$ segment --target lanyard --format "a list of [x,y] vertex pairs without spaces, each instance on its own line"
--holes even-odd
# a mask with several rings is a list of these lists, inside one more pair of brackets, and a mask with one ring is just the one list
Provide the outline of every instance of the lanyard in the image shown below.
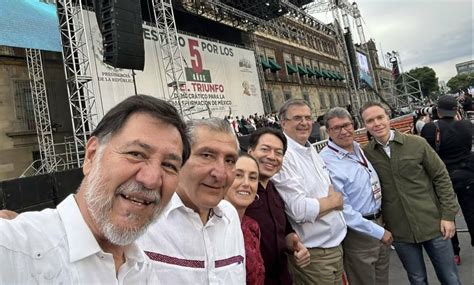
[[[347,156],[347,158],[352,160],[360,164],[366,168],[369,172],[372,172],[368,166],[367,160],[366,160],[364,155],[360,152],[362,160],[358,160],[351,157]],[[329,145],[328,144],[328,148],[329,148],[338,154],[342,153],[337,149]],[[357,155],[356,151],[353,152],[355,153],[357,157]]]

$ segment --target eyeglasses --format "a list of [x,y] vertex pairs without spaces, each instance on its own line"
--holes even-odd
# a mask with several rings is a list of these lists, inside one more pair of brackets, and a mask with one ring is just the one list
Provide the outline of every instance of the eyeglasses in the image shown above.
[[342,130],[343,129],[347,131],[352,130],[353,128],[353,124],[351,121],[350,123],[346,123],[340,126],[337,126],[329,128],[329,130],[334,132],[336,133],[340,133]]
[[305,121],[309,121],[312,122],[312,116],[294,116],[291,118],[286,118],[286,120],[288,120],[300,123],[301,122]]

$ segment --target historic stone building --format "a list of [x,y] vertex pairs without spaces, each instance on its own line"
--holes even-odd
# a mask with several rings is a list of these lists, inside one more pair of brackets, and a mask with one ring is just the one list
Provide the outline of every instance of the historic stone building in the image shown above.
[[[27,65],[24,49],[0,46],[0,181],[20,176],[34,160],[39,159],[38,142],[34,114],[34,110]],[[44,72],[46,87],[48,94],[49,107],[54,134],[55,142],[64,142],[64,137],[71,133],[71,122],[61,53],[43,52]]]

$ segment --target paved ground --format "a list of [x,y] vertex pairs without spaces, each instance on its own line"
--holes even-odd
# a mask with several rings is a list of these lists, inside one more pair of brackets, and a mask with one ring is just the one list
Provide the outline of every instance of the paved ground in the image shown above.
[[[474,285],[474,248],[470,244],[470,238],[469,234],[466,230],[466,224],[461,214],[460,213],[456,219],[456,223],[458,228],[458,237],[460,242],[461,252],[461,258],[462,264],[458,267],[462,284],[465,285]],[[407,276],[405,271],[394,249],[391,254],[390,269],[390,284],[397,285],[402,285],[409,284]],[[425,261],[427,265],[428,277],[429,284],[440,284],[438,281],[432,265],[425,251]]]

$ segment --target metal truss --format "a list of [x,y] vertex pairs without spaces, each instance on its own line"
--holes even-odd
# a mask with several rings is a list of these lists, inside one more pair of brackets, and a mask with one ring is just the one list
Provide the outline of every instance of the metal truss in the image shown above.
[[190,116],[190,107],[187,103],[188,101],[184,90],[186,89],[186,81],[182,56],[178,42],[178,34],[175,21],[172,3],[172,0],[153,0],[153,11],[156,25],[159,35],[160,50],[162,55],[166,78],[168,87],[172,87],[172,89],[168,88],[168,100],[177,103],[179,111],[183,117]]
[[[360,99],[360,95],[356,83],[356,78],[354,78],[354,74],[350,62],[349,58],[349,53],[344,35],[339,23],[340,23],[340,19],[339,12],[336,5],[334,4],[331,11],[335,22],[336,38],[345,59],[346,59],[345,70],[346,79],[348,84],[347,85],[350,91],[349,99],[352,106],[354,110],[358,110],[361,106]],[[344,26],[347,19],[344,19],[344,13],[343,16]],[[354,116],[358,117],[358,112],[355,112]]]
[[56,160],[53,135],[52,130],[48,102],[47,91],[45,85],[44,75],[41,54],[40,50],[34,49],[26,49],[26,54],[31,90],[32,101],[33,103],[36,128],[42,168],[43,172],[48,173],[52,172],[56,170]]
[[418,106],[423,106],[423,95],[421,89],[421,85],[419,81],[413,77],[403,72],[396,80],[391,80],[381,87],[381,89],[390,95],[386,99],[396,110],[400,110],[403,108],[408,108],[411,112]]
[[81,1],[73,0],[57,0],[57,7],[63,50],[62,51],[69,103],[73,130],[73,136],[75,152],[75,162],[78,168],[82,165],[83,157],[86,143],[90,134],[95,128],[94,119],[97,115],[96,113],[95,98],[92,85],[92,77],[90,73],[89,51],[87,43],[87,39],[84,26],[84,19]]
[[[291,29],[283,27],[279,18],[267,20],[256,17],[226,4],[218,0],[206,0],[204,6],[203,4],[197,5],[198,1],[192,1],[185,3],[184,7],[189,11],[200,15],[204,15],[219,22],[223,22],[250,32],[258,30],[272,30],[273,32],[295,37],[296,39],[301,35]],[[288,11],[288,16],[290,16],[295,20],[326,34],[330,35],[334,34],[333,28],[321,22],[293,4],[285,0],[281,1],[281,3]]]

